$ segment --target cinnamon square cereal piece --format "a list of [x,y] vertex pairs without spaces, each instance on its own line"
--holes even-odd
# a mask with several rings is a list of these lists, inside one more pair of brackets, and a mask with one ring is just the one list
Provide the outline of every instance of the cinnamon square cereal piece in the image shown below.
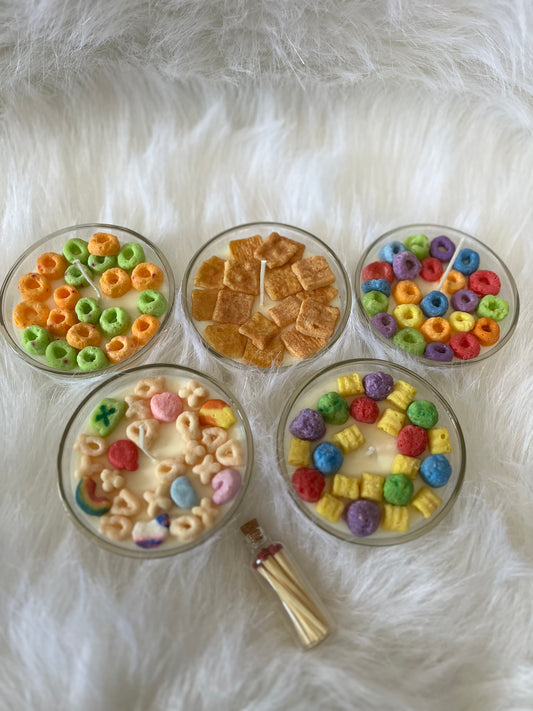
[[308,298],[311,298],[321,303],[326,304],[333,300],[338,293],[337,289],[331,285],[315,289],[311,291],[302,291],[298,292],[297,297],[302,301]]
[[325,257],[321,256],[313,256],[301,260],[291,265],[292,270],[300,282],[303,288],[307,291],[316,289],[327,286],[335,282],[335,276],[331,270]]
[[224,260],[216,256],[212,256],[201,264],[194,277],[194,286],[208,288],[222,288],[223,284],[224,266]]
[[247,341],[246,337],[239,333],[238,326],[233,324],[213,324],[206,327],[203,334],[206,341],[218,352],[230,358],[241,359],[245,350]]
[[273,307],[271,307],[268,311],[273,321],[281,328],[283,328],[291,323],[295,322],[299,312],[301,303],[295,294],[287,297]]
[[317,338],[330,338],[334,331],[340,315],[339,309],[322,304],[310,298],[302,302],[298,316],[296,320],[296,328],[300,333]]
[[294,357],[298,359],[304,359],[309,357],[327,344],[327,339],[310,337],[298,332],[294,326],[281,334],[281,339],[288,352]]
[[212,320],[218,323],[229,323],[241,325],[251,317],[255,296],[234,291],[224,288],[219,291],[212,317]]
[[290,264],[283,267],[274,269],[268,269],[265,274],[265,290],[270,298],[274,301],[279,301],[301,290],[300,284],[291,269]]
[[235,291],[256,295],[260,294],[260,263],[257,261],[247,261],[227,260],[224,265],[223,285]]
[[296,246],[297,250],[293,257],[289,261],[291,264],[302,259],[306,248],[304,244],[294,240],[287,238],[288,240]]
[[229,246],[231,257],[231,259],[239,261],[252,261],[255,259],[254,254],[255,250],[261,246],[263,241],[260,235],[251,236],[253,237],[230,241]]
[[279,327],[272,321],[259,312],[255,312],[252,317],[239,327],[239,332],[250,339],[254,346],[259,349],[264,349],[268,344],[280,331]]
[[252,342],[248,340],[242,359],[244,363],[257,366],[263,368],[277,367],[282,363],[284,355],[284,346],[279,336],[277,336],[262,350],[255,347]]
[[191,313],[193,318],[199,321],[207,320],[211,320],[218,294],[219,289],[193,289],[191,296]]
[[259,260],[266,260],[268,269],[272,269],[280,267],[284,265],[298,253],[298,243],[280,235],[273,231],[266,239],[254,252],[254,257]]

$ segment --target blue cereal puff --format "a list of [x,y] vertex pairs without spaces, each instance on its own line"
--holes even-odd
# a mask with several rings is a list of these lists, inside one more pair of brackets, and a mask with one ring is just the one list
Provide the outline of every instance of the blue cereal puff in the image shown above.
[[388,263],[392,264],[394,256],[399,253],[406,250],[406,246],[398,241],[392,241],[381,248],[379,252],[379,259]]
[[344,459],[344,457],[339,447],[333,443],[327,442],[323,442],[317,446],[313,452],[312,458],[314,467],[325,476],[331,476],[338,472],[342,466]]
[[456,259],[453,264],[453,269],[460,272],[462,274],[468,276],[475,272],[479,268],[480,260],[479,254],[471,249],[465,248],[460,250]]
[[377,291],[382,293],[389,297],[391,293],[391,286],[388,280],[384,279],[371,279],[363,282],[362,287],[363,292],[367,293],[371,291]]
[[419,473],[424,483],[433,488],[439,488],[446,485],[452,473],[451,465],[444,455],[440,454],[435,454],[427,457],[420,466]]
[[449,302],[447,297],[442,293],[438,291],[430,291],[421,301],[419,306],[422,311],[428,318],[444,316],[449,308]]
[[182,509],[190,510],[194,507],[199,505],[199,499],[193,486],[187,476],[180,476],[173,481],[170,490],[170,496],[175,505]]

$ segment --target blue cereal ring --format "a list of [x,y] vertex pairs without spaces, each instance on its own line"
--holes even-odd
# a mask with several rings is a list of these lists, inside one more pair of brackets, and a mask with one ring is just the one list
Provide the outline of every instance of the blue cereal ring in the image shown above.
[[323,442],[317,446],[313,452],[312,458],[314,467],[325,476],[330,476],[335,474],[342,466],[344,459],[344,457],[339,447],[333,443],[327,442]]
[[391,293],[391,286],[389,282],[385,279],[371,279],[363,282],[362,287],[363,292],[367,293],[374,290],[382,293],[389,297]]
[[460,272],[461,274],[469,276],[475,272],[479,268],[480,260],[479,254],[471,249],[465,248],[460,250],[456,259],[453,264],[453,269]]
[[388,263],[392,264],[395,255],[401,252],[406,250],[406,246],[398,241],[392,241],[381,248],[379,252],[379,259]]
[[435,454],[427,457],[420,466],[419,472],[422,479],[428,486],[435,488],[439,488],[445,485],[448,481],[451,475],[452,471],[451,465],[444,455],[440,454]]
[[447,297],[442,293],[438,291],[432,291],[425,296],[424,296],[419,305],[419,306],[422,311],[428,318],[444,316],[449,308],[449,303]]

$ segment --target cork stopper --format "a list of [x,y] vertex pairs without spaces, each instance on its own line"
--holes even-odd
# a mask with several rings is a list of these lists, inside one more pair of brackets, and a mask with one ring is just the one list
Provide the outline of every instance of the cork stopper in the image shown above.
[[252,519],[241,526],[240,531],[253,543],[259,543],[264,539],[264,535],[257,520],[256,519]]

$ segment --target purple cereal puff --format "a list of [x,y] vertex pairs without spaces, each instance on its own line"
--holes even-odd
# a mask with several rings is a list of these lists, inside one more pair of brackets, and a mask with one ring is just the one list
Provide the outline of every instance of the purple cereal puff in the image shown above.
[[381,511],[380,506],[375,502],[370,500],[360,499],[348,505],[343,513],[343,517],[349,529],[354,536],[361,537],[368,536],[375,532],[380,523],[381,517]]
[[468,313],[473,313],[477,308],[479,301],[479,297],[472,291],[468,289],[461,289],[451,296],[451,302],[452,308],[456,311],[462,311]]
[[313,409],[302,409],[290,424],[289,429],[290,433],[296,438],[301,440],[314,441],[321,439],[326,434],[326,424],[321,414]]
[[384,336],[387,338],[392,338],[398,330],[398,325],[394,316],[385,312],[382,312],[375,315],[372,319],[372,323],[377,330]]
[[421,268],[421,262],[411,251],[406,250],[395,255],[393,261],[393,271],[398,280],[414,280],[420,272]]
[[363,385],[367,396],[375,400],[381,400],[386,398],[392,391],[394,387],[394,380],[391,375],[380,371],[376,371],[363,377]]
[[433,239],[430,244],[430,255],[438,259],[442,262],[449,262],[451,259],[455,251],[455,245],[447,236],[441,235]]
[[429,344],[428,344],[423,355],[427,359],[442,362],[449,362],[453,360],[454,354],[450,346],[446,344],[438,342],[434,342]]

